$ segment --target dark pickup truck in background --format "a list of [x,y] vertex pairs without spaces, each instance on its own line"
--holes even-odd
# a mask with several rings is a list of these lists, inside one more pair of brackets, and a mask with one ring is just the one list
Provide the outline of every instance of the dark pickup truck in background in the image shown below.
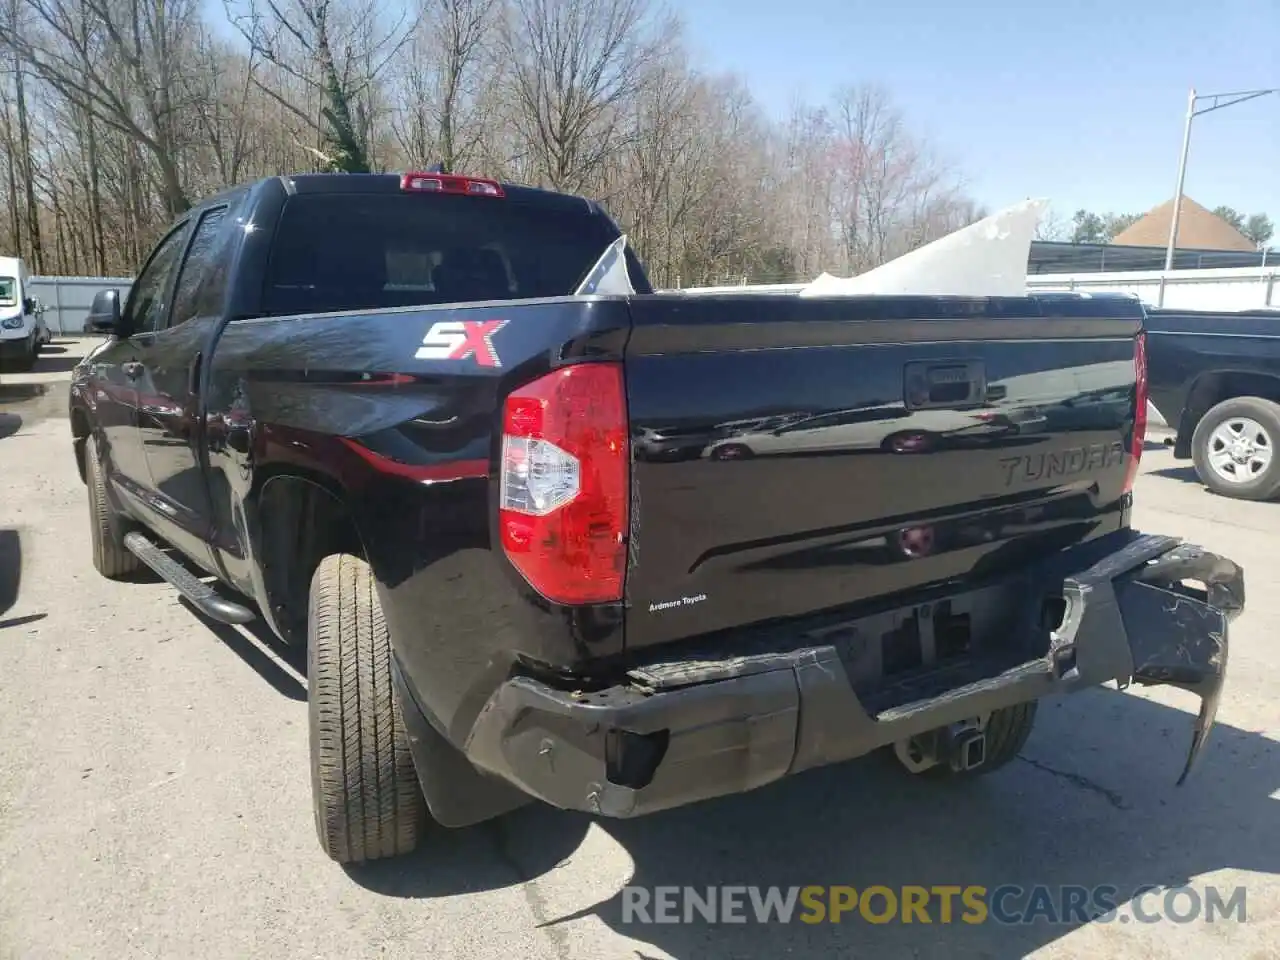
[[[98,295],[92,322],[113,335],[75,370],[69,409],[76,460],[87,485],[94,564],[109,578],[149,565],[209,617],[238,624],[260,615],[284,641],[306,647],[314,805],[319,841],[334,860],[359,861],[410,851],[430,821],[459,828],[537,798],[559,807],[622,818],[752,788],[803,770],[888,748],[910,772],[942,777],[974,775],[1010,762],[1028,738],[1039,698],[1106,682],[1178,685],[1202,697],[1184,779],[1213,723],[1226,662],[1227,622],[1244,608],[1243,573],[1231,562],[1173,538],[1130,530],[1133,489],[1144,439],[1146,384],[1142,305],[1126,299],[654,295],[640,263],[625,252],[631,294],[589,295],[605,251],[620,249],[617,225],[585,199],[454,175],[277,177],[224,193],[191,210],[158,244],[123,304],[113,290]],[[783,435],[746,456],[702,455],[730,437]]]
[[1149,308],[1147,320],[1151,402],[1174,433],[1174,456],[1192,460],[1199,480],[1218,494],[1239,499],[1270,500],[1280,495],[1280,323],[1280,309],[1233,312],[1195,311]]

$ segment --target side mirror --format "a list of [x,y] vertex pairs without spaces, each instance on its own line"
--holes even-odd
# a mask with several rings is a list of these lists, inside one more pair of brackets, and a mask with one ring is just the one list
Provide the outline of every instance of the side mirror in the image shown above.
[[86,321],[86,326],[90,331],[117,335],[121,334],[121,308],[119,291],[114,288],[98,291],[93,300]]
[[34,297],[23,297],[23,308],[25,313],[33,315],[38,313],[38,303]]

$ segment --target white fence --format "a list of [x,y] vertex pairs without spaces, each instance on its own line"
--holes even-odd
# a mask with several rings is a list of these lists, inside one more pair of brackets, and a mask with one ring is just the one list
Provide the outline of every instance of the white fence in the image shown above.
[[38,298],[45,307],[44,320],[50,331],[56,335],[78,335],[82,333],[84,323],[95,295],[102,289],[113,288],[120,290],[122,303],[132,283],[132,278],[32,276],[30,280],[30,295]]
[[1142,271],[1130,272],[1032,275],[1028,277],[1029,290],[1127,293],[1136,295],[1150,306],[1191,310],[1232,311],[1280,307],[1280,283],[1276,282],[1280,270],[1275,266],[1172,271]]
[[[1162,306],[1167,308],[1230,311],[1270,308],[1280,309],[1280,268],[1273,265],[1264,267],[1217,268],[1197,270],[1056,274],[1033,274],[1028,276],[1028,291],[1063,291],[1135,294],[1150,306]],[[679,292],[690,294],[710,294],[795,293],[807,285],[802,283],[783,284],[749,284],[685,288]]]

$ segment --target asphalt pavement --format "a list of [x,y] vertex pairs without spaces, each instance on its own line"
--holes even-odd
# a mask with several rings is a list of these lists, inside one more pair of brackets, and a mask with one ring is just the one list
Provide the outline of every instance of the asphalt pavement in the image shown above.
[[[324,858],[315,839],[309,798],[304,677],[296,661],[259,633],[202,623],[160,582],[112,583],[97,576],[90,563],[85,489],[76,475],[65,414],[65,373],[84,341],[58,341],[35,377],[0,376],[0,903],[0,958],[128,958],[503,958],[570,960],[811,957],[1272,958],[1280,954],[1280,748],[1273,618],[1280,609],[1280,505],[1235,502],[1213,496],[1163,447],[1151,445],[1137,490],[1137,526],[1194,540],[1241,562],[1248,576],[1248,610],[1233,628],[1228,685],[1215,733],[1200,767],[1185,787],[1174,786],[1187,746],[1195,697],[1175,691],[1094,691],[1044,703],[1037,728],[1018,762],[958,789],[904,777],[876,758],[812,772],[752,793],[625,823],[533,807],[467,832],[439,832],[418,855],[349,871]],[[624,923],[621,889],[626,885],[983,885],[1246,886],[1247,922],[978,925],[845,922],[839,925],[645,925]]]

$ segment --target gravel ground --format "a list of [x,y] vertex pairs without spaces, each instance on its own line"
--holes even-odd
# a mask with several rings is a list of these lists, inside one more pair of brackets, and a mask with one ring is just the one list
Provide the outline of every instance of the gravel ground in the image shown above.
[[[1093,691],[1046,704],[1024,755],[1007,769],[956,791],[902,778],[872,760],[816,771],[747,795],[617,824],[536,807],[470,831],[440,834],[419,856],[348,872],[321,856],[309,806],[304,679],[296,663],[255,634],[197,620],[162,583],[115,584],[97,577],[89,561],[85,492],[74,470],[65,417],[65,372],[86,342],[62,340],[32,377],[0,377],[0,456],[5,484],[0,523],[0,958],[424,958],[607,958],[950,957],[1275,957],[1280,949],[1280,831],[1275,830],[1280,794],[1280,720],[1268,623],[1280,604],[1280,506],[1216,499],[1162,448],[1148,452],[1138,490],[1138,527],[1185,536],[1237,559],[1247,569],[1250,606],[1233,630],[1229,684],[1212,744],[1190,784],[1175,789],[1196,698],[1177,692]],[[815,926],[638,925],[624,923],[620,889],[627,884],[774,884],[1070,884],[1247,886],[1248,922],[995,926],[847,923]]]

